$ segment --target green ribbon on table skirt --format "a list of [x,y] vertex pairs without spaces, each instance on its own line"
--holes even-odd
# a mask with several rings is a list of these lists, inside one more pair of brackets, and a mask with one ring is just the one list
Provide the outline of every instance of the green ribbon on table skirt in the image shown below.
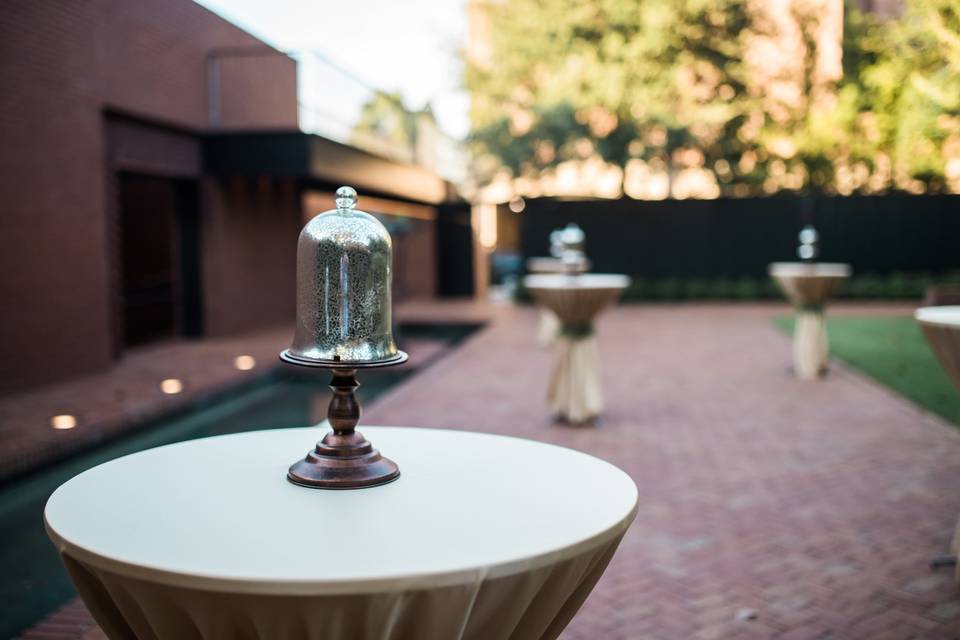
[[587,323],[583,324],[566,324],[562,325],[558,335],[575,340],[580,340],[588,338],[594,334],[594,329],[591,323]]
[[824,303],[803,303],[795,306],[795,310],[799,312],[822,313],[824,309]]

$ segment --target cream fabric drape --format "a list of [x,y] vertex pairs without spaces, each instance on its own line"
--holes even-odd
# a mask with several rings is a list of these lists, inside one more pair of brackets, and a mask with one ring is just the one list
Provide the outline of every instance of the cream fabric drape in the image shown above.
[[798,310],[796,314],[793,348],[794,366],[797,377],[801,379],[815,379],[826,371],[829,356],[827,330],[823,311],[807,310]]
[[108,572],[91,566],[64,554],[63,560],[73,582],[99,625],[111,640],[543,640],[557,638],[576,613],[604,571],[624,534],[620,532],[615,538],[571,558],[530,571],[489,579],[479,572],[471,583],[424,590],[396,591],[375,594],[306,596],[222,593],[156,583]]
[[554,312],[544,307],[541,311],[536,341],[539,346],[548,346],[556,340],[559,331],[561,327],[560,320]]
[[603,411],[603,401],[595,339],[591,336],[579,338],[562,335],[556,339],[556,361],[548,387],[548,401],[554,415],[574,423],[584,423],[598,416]]

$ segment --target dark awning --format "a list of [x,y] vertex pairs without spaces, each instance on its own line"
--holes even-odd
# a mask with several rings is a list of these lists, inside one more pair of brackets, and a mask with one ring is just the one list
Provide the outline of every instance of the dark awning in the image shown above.
[[447,182],[432,172],[420,166],[393,161],[319,136],[296,131],[279,132],[253,132],[219,133],[206,136],[204,142],[204,160],[205,174],[221,177],[242,176],[277,176],[313,179],[332,184],[348,184],[358,189],[424,203],[437,204],[447,201],[451,190]]

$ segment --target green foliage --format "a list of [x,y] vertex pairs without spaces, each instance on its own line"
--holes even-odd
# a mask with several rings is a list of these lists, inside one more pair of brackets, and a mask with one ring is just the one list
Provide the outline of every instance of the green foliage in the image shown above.
[[876,62],[863,70],[864,108],[871,107],[877,121],[877,149],[894,159],[894,181],[918,180],[925,182],[930,190],[944,191],[945,161],[960,158],[960,5],[954,0],[910,0],[901,19],[891,22],[864,39],[864,47]]
[[377,138],[402,147],[408,147],[413,144],[417,136],[417,127],[414,115],[404,107],[402,98],[399,93],[386,93],[378,91],[371,96],[364,105],[360,112],[360,117],[353,129],[353,136],[371,135]]
[[673,166],[673,152],[688,147],[708,149],[717,157],[734,155],[745,147],[735,136],[723,135],[745,117],[752,99],[745,97],[745,70],[739,55],[748,20],[745,0],[689,0],[677,3],[664,0],[647,0],[643,2],[555,0],[514,0],[490,4],[491,42],[495,65],[467,64],[466,83],[472,94],[473,142],[476,150],[490,155],[516,175],[532,174],[566,160],[587,158],[595,154],[613,165],[624,166],[631,157],[646,159],[656,166]]
[[843,77],[837,81],[817,76],[819,13],[793,7],[793,17],[803,41],[798,100],[791,103],[778,98],[761,82],[749,49],[757,38],[779,38],[775,23],[746,0],[509,0],[489,3],[490,59],[466,61],[465,83],[471,94],[472,144],[481,181],[506,168],[513,176],[535,177],[562,162],[596,157],[621,168],[635,158],[671,179],[685,167],[703,168],[713,174],[722,195],[744,196],[787,190],[827,193],[873,193],[895,190],[934,192],[960,191],[960,8],[955,0],[906,0],[902,18],[882,22],[860,13],[851,2],[844,14]]

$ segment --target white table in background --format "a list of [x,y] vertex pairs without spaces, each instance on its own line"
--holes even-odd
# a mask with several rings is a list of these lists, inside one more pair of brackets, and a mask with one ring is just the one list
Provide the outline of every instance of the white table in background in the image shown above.
[[590,274],[573,275],[547,274],[526,276],[524,285],[538,303],[554,312],[561,322],[555,345],[555,359],[547,393],[552,413],[560,420],[577,424],[589,423],[599,416],[603,408],[603,400],[593,325],[596,316],[607,306],[615,302],[630,283],[630,279],[622,274]]
[[253,432],[189,441],[133,454],[90,469],[62,485],[51,497],[44,511],[47,529],[85,603],[109,638],[224,639],[424,640],[469,638],[478,640],[556,638],[601,576],[636,512],[637,492],[633,481],[616,467],[581,452],[527,440],[469,432],[393,427],[365,427],[360,430],[402,469],[395,483],[363,490],[329,491],[294,486],[285,479],[287,467],[323,435],[314,427]]
[[938,307],[924,307],[916,310],[915,317],[924,335],[945,371],[960,392],[960,306],[940,306]]
[[769,272],[795,308],[795,321],[793,347],[794,369],[798,379],[816,379],[826,371],[829,358],[829,349],[824,310],[827,300],[851,274],[850,265],[838,263],[772,263],[769,268]]
[[[916,309],[915,317],[926,339],[941,365],[952,382],[960,393],[960,306],[935,306]],[[960,522],[957,523],[951,548],[954,556],[960,555]],[[958,564],[955,573],[955,578],[960,582],[960,564]]]

